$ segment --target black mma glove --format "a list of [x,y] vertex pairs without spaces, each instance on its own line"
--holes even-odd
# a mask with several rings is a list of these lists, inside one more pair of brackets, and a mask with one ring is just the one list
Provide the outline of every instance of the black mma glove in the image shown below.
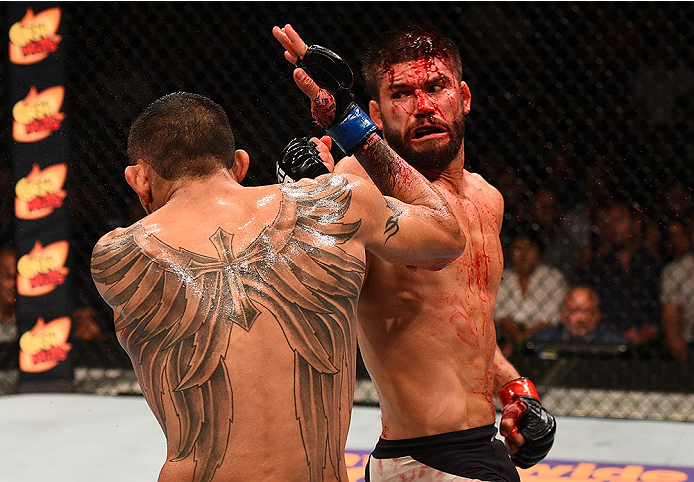
[[310,141],[308,137],[294,138],[288,144],[279,155],[276,165],[276,172],[278,183],[294,182],[304,178],[313,178],[330,172],[323,162],[319,152],[315,143]]
[[556,430],[556,420],[541,404],[534,384],[526,378],[519,378],[508,383],[501,388],[498,393],[498,398],[503,410],[502,418],[513,418],[517,429],[526,441],[511,458],[516,466],[526,469],[533,466],[545,458],[553,444]]
[[316,45],[311,45],[303,58],[296,63],[296,67],[302,68],[316,83],[321,89],[318,98],[312,102],[312,114],[315,121],[326,129],[327,133],[346,154],[351,155],[358,151],[368,136],[378,128],[369,117],[354,101],[354,97],[351,90],[354,80],[353,74],[348,64],[338,55],[326,48]]

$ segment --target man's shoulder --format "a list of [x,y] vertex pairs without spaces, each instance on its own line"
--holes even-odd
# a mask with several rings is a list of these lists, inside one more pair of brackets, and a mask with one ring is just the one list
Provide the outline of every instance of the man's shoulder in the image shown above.
[[95,251],[99,249],[107,248],[119,243],[122,243],[124,238],[132,236],[133,232],[141,228],[141,223],[137,222],[127,227],[119,227],[105,234],[99,239],[94,248]]
[[465,190],[465,195],[476,203],[484,203],[488,205],[497,212],[503,213],[504,203],[503,197],[499,190],[491,184],[480,174],[464,170]]
[[499,190],[495,187],[480,174],[466,170],[464,169],[465,181],[471,184],[475,188],[484,190],[485,192],[492,193],[496,193],[500,194]]
[[678,272],[686,270],[690,270],[694,269],[694,252],[689,252],[681,257],[670,262],[665,265],[664,270],[664,276],[671,275]]
[[565,327],[560,323],[539,330],[531,334],[529,338],[532,341],[560,341],[566,338],[565,333]]

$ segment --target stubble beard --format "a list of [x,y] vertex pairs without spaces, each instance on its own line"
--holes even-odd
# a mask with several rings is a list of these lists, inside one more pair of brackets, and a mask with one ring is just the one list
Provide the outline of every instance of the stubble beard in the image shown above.
[[383,119],[383,134],[386,141],[391,148],[413,167],[423,170],[436,169],[440,169],[449,165],[457,156],[461,148],[465,132],[465,117],[461,110],[459,116],[454,121],[451,126],[447,129],[450,137],[449,141],[444,145],[438,145],[433,147],[420,149],[414,149],[410,143],[406,140],[400,132],[392,128]]

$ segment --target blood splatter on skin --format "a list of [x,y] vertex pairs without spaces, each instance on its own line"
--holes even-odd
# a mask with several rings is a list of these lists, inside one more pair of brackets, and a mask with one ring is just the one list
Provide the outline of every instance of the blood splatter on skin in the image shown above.
[[458,108],[454,103],[453,95],[443,89],[439,95],[431,90],[436,82],[440,82],[446,87],[452,87],[453,80],[450,69],[440,58],[424,58],[401,64],[396,67],[391,67],[385,72],[389,79],[389,91],[398,91],[403,86],[407,89],[407,94],[411,94],[416,103],[412,102],[409,95],[403,100],[394,99],[393,108],[401,108],[408,116],[414,116],[429,109],[445,119],[440,103],[446,101]]

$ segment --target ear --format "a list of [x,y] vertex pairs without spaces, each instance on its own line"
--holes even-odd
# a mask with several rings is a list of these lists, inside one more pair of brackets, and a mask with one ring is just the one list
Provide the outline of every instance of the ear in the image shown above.
[[240,149],[235,151],[235,162],[233,172],[236,181],[240,183],[245,177],[250,163],[250,158],[246,151]]
[[369,114],[374,123],[376,124],[379,130],[383,130],[383,125],[381,116],[380,112],[380,108],[378,104],[374,99],[369,102]]
[[146,206],[150,205],[153,200],[151,188],[151,184],[143,163],[140,160],[136,165],[132,165],[127,167],[124,174],[127,182],[139,197],[141,202],[147,211]]
[[460,84],[460,89],[462,100],[464,115],[466,115],[470,112],[471,106],[471,93],[467,84],[463,80]]

